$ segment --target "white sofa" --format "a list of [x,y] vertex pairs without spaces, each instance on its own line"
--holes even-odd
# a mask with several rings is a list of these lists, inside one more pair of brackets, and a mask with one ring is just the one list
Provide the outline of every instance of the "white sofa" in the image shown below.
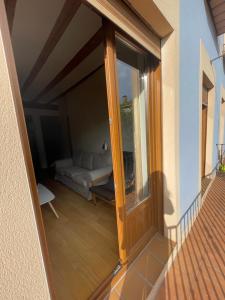
[[88,200],[91,200],[92,195],[89,189],[94,186],[105,184],[108,180],[109,177],[112,172],[112,167],[111,152],[106,152],[101,154],[95,153],[91,153],[80,151],[76,151],[72,158],[65,159],[54,162],[56,174],[55,172],[55,179],[61,182],[75,191],[81,195]]

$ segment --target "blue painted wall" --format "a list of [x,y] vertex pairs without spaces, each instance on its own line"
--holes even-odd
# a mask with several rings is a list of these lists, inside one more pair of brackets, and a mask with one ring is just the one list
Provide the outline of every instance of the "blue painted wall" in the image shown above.
[[[198,187],[199,177],[199,117],[199,79],[200,57],[200,39],[202,40],[211,59],[218,56],[218,41],[216,37],[213,24],[211,18],[204,0],[180,0],[180,89],[180,176],[180,187],[181,215],[183,215],[200,191]],[[213,160],[215,166],[217,159],[216,144],[218,142],[219,130],[220,101],[221,97],[220,93],[222,81],[225,87],[225,79],[222,61],[218,60],[214,62],[216,70],[216,93],[215,110],[214,143]]]

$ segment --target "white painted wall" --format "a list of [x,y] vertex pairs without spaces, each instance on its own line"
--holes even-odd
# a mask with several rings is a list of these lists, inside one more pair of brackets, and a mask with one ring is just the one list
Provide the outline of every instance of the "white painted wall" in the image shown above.
[[102,144],[105,142],[109,143],[110,140],[109,129],[108,112],[104,68],[100,68],[94,75],[90,77],[76,88],[66,95],[65,99],[70,122],[71,136],[73,150],[82,150],[90,152],[102,152]]
[[163,136],[163,163],[164,185],[164,210],[165,234],[172,238],[175,231],[171,232],[168,228],[177,224],[180,217],[179,194],[179,8],[180,0],[154,0],[155,4],[157,5],[161,12],[170,23],[174,30],[170,35],[161,41],[162,90],[162,114]]
[[67,110],[66,101],[65,103],[64,99],[61,99],[59,102],[59,113],[61,124],[63,136],[62,135],[63,143],[63,147],[64,157],[70,157],[71,155],[72,147],[70,137],[70,129],[69,118]]

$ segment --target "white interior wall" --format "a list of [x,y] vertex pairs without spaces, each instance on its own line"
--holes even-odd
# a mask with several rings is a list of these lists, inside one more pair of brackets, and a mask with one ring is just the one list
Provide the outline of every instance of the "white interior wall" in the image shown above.
[[105,80],[104,67],[103,67],[69,93],[65,97],[70,123],[72,147],[73,145],[73,151],[78,149],[90,152],[102,152],[102,144],[105,142],[109,144],[110,142],[109,127],[108,112],[106,90],[106,84]]
[[69,118],[66,103],[67,102],[62,99],[59,102],[59,113],[60,119],[63,135],[62,137],[63,141],[63,147],[64,157],[70,157],[72,149],[70,148],[72,147],[70,137],[70,129]]

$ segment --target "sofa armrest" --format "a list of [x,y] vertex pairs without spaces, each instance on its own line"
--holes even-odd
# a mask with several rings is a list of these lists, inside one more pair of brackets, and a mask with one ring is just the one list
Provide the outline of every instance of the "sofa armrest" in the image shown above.
[[91,181],[91,186],[96,186],[100,184],[103,184],[104,181],[104,184],[106,180],[107,181],[110,175],[111,174],[108,174],[104,175],[95,179]]
[[90,186],[95,186],[102,183],[102,182],[107,181],[112,172],[112,167],[109,166],[109,167],[102,168],[94,170],[93,169],[90,173],[89,171],[90,181]]
[[56,169],[69,167],[73,166],[73,162],[72,158],[68,158],[66,159],[58,160],[54,162],[54,164],[56,168]]

